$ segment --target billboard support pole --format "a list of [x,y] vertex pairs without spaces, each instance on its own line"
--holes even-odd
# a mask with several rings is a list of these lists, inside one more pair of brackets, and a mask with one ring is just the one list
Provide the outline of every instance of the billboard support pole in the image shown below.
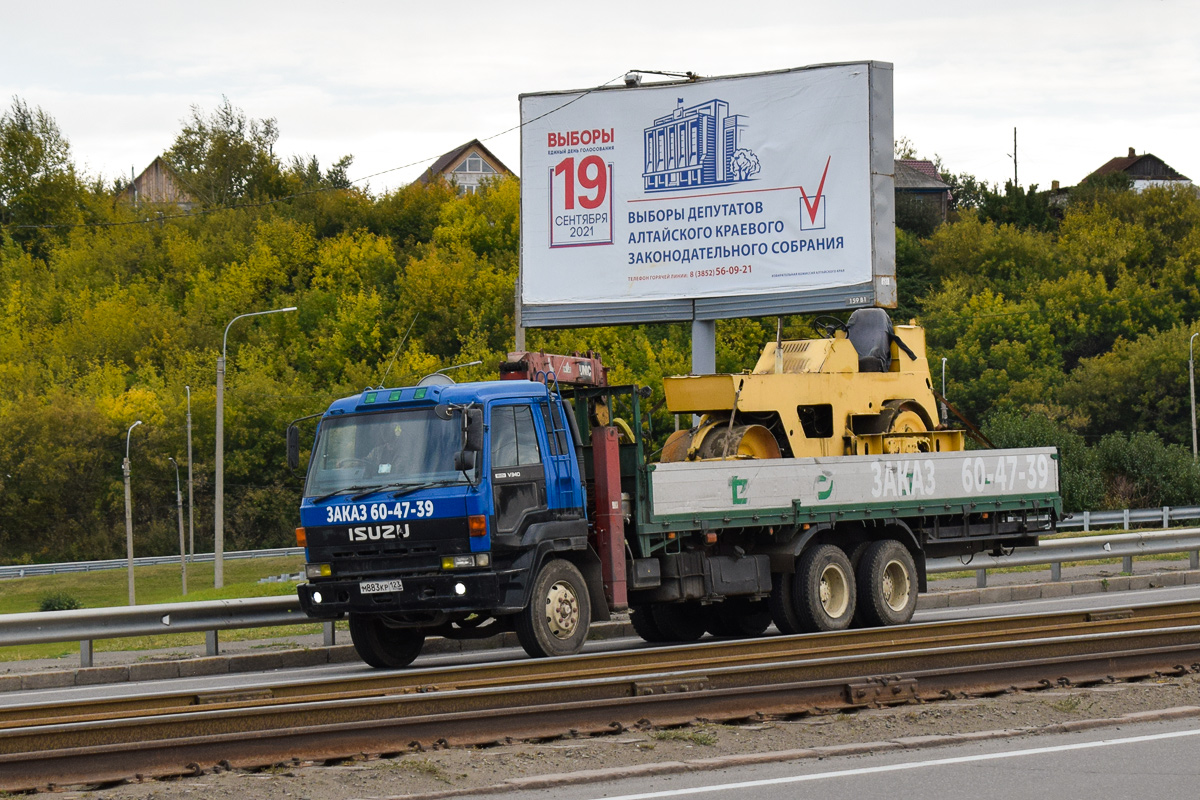
[[[693,319],[691,332],[692,342],[692,364],[691,373],[699,375],[716,373],[715,356],[715,334],[716,320],[707,320]],[[693,427],[699,425],[699,415],[693,415],[692,423]]]
[[715,373],[716,369],[715,362],[715,320],[694,320],[692,322],[692,373],[698,375]]
[[514,336],[514,351],[521,352],[525,350],[525,328],[523,323],[522,306],[522,293],[523,289],[522,270],[519,264],[518,269],[517,278],[515,284],[515,296],[514,321],[515,325]]

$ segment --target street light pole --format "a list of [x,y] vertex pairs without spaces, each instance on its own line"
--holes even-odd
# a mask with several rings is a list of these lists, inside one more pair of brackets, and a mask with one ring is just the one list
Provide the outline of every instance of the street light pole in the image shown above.
[[278,313],[297,311],[296,306],[250,313],[235,316],[226,326],[223,339],[222,352],[217,363],[216,406],[216,432],[214,540],[214,588],[223,588],[224,513],[223,464],[224,449],[223,442],[224,424],[223,413],[224,385],[227,355],[227,340],[229,330],[233,323],[242,318]]
[[192,424],[191,407],[190,386],[184,386],[187,393],[187,445],[189,494],[188,505],[188,517],[189,521],[188,528],[189,535],[188,540],[188,560],[191,561],[194,557],[194,517],[192,439]]
[[1193,457],[1195,463],[1197,459],[1197,426],[1195,392],[1194,369],[1194,352],[1193,348],[1194,340],[1200,332],[1192,334],[1189,340],[1189,378],[1191,402],[1191,417],[1192,437]]
[[941,358],[942,372],[942,391],[941,414],[941,421],[944,426],[948,421],[948,413],[946,397],[946,369],[947,357]]
[[183,523],[182,496],[180,485],[179,470],[179,465],[173,457],[168,458],[175,468],[177,488],[177,503],[181,570],[182,594],[187,596],[187,585],[186,554]]
[[134,559],[131,502],[131,475],[129,454],[130,448],[130,436],[133,429],[143,422],[139,420],[130,426],[127,432],[126,454],[123,463],[125,513],[127,548],[128,582],[128,599],[131,606],[136,605],[135,598]]

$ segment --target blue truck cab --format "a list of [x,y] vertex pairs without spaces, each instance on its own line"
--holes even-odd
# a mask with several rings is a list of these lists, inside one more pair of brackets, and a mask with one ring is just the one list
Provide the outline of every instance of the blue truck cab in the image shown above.
[[[403,667],[416,658],[427,635],[477,639],[512,629],[530,656],[578,653],[592,620],[608,618],[595,549],[590,545],[579,433],[569,406],[544,384],[525,380],[500,381],[374,389],[334,402],[319,421],[306,475],[297,538],[306,548],[306,582],[297,589],[306,614],[317,619],[348,618],[352,640],[365,661],[375,667]],[[298,458],[298,439],[289,430],[289,460]]]

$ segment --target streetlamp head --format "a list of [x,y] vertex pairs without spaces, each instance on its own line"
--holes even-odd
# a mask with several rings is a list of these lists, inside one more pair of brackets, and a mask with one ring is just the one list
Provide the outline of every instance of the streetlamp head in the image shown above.
[[226,357],[228,332],[233,323],[240,319],[249,317],[288,312],[297,311],[297,307],[289,307],[249,313],[239,315],[230,320],[225,329],[222,346],[222,363]]
[[138,420],[130,426],[127,432],[126,461],[128,461],[129,457],[130,440],[130,436],[134,428],[142,424],[142,420]]

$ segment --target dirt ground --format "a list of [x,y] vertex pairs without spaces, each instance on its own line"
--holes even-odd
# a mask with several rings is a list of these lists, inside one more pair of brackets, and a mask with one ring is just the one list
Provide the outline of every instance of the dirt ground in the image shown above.
[[1125,714],[1200,705],[1200,676],[1188,675],[1131,683],[1011,693],[989,698],[966,698],[826,715],[759,719],[729,723],[698,722],[685,728],[634,730],[612,735],[531,742],[510,742],[482,748],[456,748],[410,753],[394,758],[363,758],[331,765],[310,763],[283,765],[260,771],[219,771],[182,779],[136,782],[84,791],[65,791],[46,796],[124,800],[159,798],[188,798],[254,800],[342,800],[464,794],[471,790],[497,786],[509,780],[570,773],[857,743],[879,743],[909,737],[1023,729],[1030,735],[1064,722],[1116,718]]

